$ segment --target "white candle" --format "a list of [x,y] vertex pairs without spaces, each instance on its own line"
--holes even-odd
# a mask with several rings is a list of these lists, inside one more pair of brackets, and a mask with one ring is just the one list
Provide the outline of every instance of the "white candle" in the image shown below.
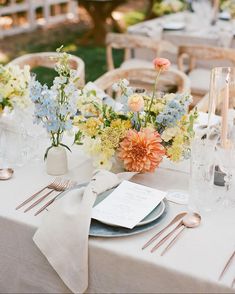
[[228,118],[229,100],[229,78],[230,70],[229,68],[228,74],[226,78],[225,95],[223,96],[225,96],[223,100],[222,107],[222,123],[221,140],[221,144],[223,148],[225,148],[227,147],[228,125]]

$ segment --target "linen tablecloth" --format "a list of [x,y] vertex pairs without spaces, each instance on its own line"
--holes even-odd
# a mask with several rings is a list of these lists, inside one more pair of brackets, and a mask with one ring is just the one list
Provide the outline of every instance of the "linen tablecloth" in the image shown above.
[[[195,15],[191,14],[191,15],[187,12],[179,12],[181,13],[172,14],[139,23],[135,25],[128,27],[128,32],[131,34],[140,34],[147,35],[157,40],[165,40],[169,41],[177,47],[181,45],[188,44],[201,45],[218,46],[222,46],[220,38],[223,36],[219,36],[219,29],[222,27],[229,29],[231,29],[231,23],[227,21],[218,20],[216,25],[212,26],[204,27],[203,23],[198,20],[194,24],[195,28],[190,28],[190,18],[195,18]],[[185,29],[177,31],[171,30],[162,30],[163,24],[169,22],[181,22],[185,23]],[[153,53],[145,49],[139,49],[135,51],[135,58],[143,58],[147,60],[151,60],[155,57]],[[169,53],[164,52],[164,57],[169,58],[172,62],[176,62],[176,55]],[[231,43],[231,47],[235,49],[235,39],[233,38]],[[203,62],[204,67],[212,65],[210,62]]]
[[[227,273],[222,281],[218,282],[218,276],[235,245],[235,236],[234,232],[235,220],[234,209],[227,209],[204,216],[202,224],[199,228],[187,231],[169,252],[161,258],[160,251],[152,254],[147,250],[142,251],[141,247],[158,229],[156,228],[148,232],[133,236],[121,238],[89,238],[89,284],[88,293],[184,293],[194,292],[213,293],[235,292],[229,287],[234,276],[234,267]],[[46,175],[44,164],[40,162],[32,162],[21,168],[16,169],[15,176],[11,181],[0,182],[0,196],[1,200],[0,213],[0,293],[66,293],[70,292],[34,244],[32,238],[37,228],[41,224],[42,215],[34,217],[33,212],[25,213],[14,208],[27,197],[50,181],[51,177]],[[155,173],[135,176],[134,181],[164,190],[175,189],[187,190],[189,175],[185,173],[159,168]],[[81,183],[89,180],[92,174],[93,169],[90,162],[78,147],[74,147],[73,152],[70,156],[70,171],[67,176]],[[169,212],[164,220],[159,224],[159,229],[165,225],[179,211],[186,210],[182,205],[170,204]]]

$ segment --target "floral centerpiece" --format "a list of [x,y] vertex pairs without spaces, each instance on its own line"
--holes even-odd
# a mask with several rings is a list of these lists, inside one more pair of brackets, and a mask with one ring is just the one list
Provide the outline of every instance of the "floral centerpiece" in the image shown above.
[[[76,108],[79,91],[77,86],[77,82],[79,78],[76,70],[73,70],[70,66],[69,61],[70,55],[61,51],[62,47],[57,50],[58,54],[58,58],[56,58],[56,63],[55,70],[59,75],[54,79],[53,84],[50,88],[46,85],[43,85],[35,79],[32,80],[30,90],[30,96],[35,106],[34,117],[35,123],[39,124],[41,123],[50,136],[51,144],[47,149],[45,155],[46,160],[51,149],[56,148],[60,150],[62,149],[57,147],[64,147],[70,150],[68,146],[62,142],[64,131],[69,131],[73,128],[72,121],[73,117],[76,113]],[[53,172],[47,172],[51,174],[56,174],[57,171]],[[66,172],[66,166],[63,171]],[[64,172],[58,172],[58,174],[62,173]]]
[[184,10],[186,7],[186,1],[182,0],[156,0],[154,4],[152,9],[153,13],[157,16],[161,16],[166,14],[175,13]]
[[224,0],[226,1],[222,1],[221,5],[221,9],[224,11],[228,11],[231,15],[232,18],[235,18],[235,0]]
[[0,65],[0,112],[1,114],[6,107],[12,110],[16,105],[22,108],[27,107],[30,103],[29,93],[30,73],[29,66],[25,66],[22,70],[19,66],[9,64],[6,66]]
[[136,93],[134,88],[129,87],[129,82],[126,80],[121,80],[113,85],[113,90],[121,93],[120,103],[106,103],[97,98],[95,91],[82,91],[79,98],[79,105],[80,115],[76,116],[73,123],[79,128],[75,138],[75,143],[84,145],[84,150],[92,157],[95,166],[101,168],[111,169],[112,165],[117,159],[122,162],[124,169],[129,171],[144,172],[153,172],[158,166],[165,155],[173,161],[178,161],[185,157],[188,157],[190,149],[190,142],[194,135],[193,128],[194,121],[197,115],[195,112],[188,114],[188,109],[192,97],[188,94],[168,94],[161,96],[157,91],[157,86],[160,74],[169,68],[170,62],[166,59],[158,58],[154,60],[154,64],[156,71],[156,79],[152,93]]

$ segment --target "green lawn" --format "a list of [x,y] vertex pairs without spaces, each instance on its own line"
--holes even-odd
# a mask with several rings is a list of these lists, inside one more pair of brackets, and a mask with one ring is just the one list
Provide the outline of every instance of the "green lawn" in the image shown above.
[[[103,74],[107,71],[106,66],[106,55],[105,48],[101,47],[89,46],[79,46],[74,50],[65,50],[68,52],[77,56],[78,56],[84,60],[85,64],[86,81],[93,81]],[[51,69],[46,69],[41,67],[33,70],[37,75],[38,79],[43,83],[46,83],[50,85],[55,75],[55,71]],[[115,59],[117,67],[121,62],[123,54],[119,49],[118,51],[114,52]],[[40,48],[40,51],[43,51],[43,48]]]
[[[61,25],[51,29],[45,30],[40,30],[30,33],[6,38],[0,41],[0,47],[3,53],[7,55],[7,62],[18,56],[29,53],[50,51],[54,51],[63,44],[65,49],[69,53],[76,55],[83,59],[85,63],[86,81],[93,81],[106,72],[106,52],[105,47],[99,47],[92,44],[92,40],[90,40],[89,45],[81,45],[80,41],[85,31],[79,24],[67,24],[65,25]],[[37,78],[42,82],[50,85],[55,75],[54,70],[42,68],[38,68],[33,71],[37,74]],[[119,66],[123,57],[123,52],[119,50],[114,52],[115,62],[116,66]]]

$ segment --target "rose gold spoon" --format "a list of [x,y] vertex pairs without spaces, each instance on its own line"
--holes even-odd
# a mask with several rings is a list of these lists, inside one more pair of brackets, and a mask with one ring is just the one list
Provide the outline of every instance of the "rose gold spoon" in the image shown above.
[[194,213],[192,214],[188,214],[182,219],[182,223],[183,227],[173,239],[167,246],[163,251],[161,254],[162,257],[175,243],[179,238],[183,231],[187,228],[195,228],[199,226],[201,222],[201,217],[198,213]]
[[14,170],[10,168],[5,168],[7,169],[0,169],[0,180],[7,180],[11,178],[12,178],[14,171]]
[[[180,227],[184,226],[184,227],[180,232],[184,230],[186,228],[192,228],[196,227],[200,224],[201,220],[201,216],[199,214],[195,213],[189,213],[187,214],[186,214],[179,224],[169,233],[162,239],[151,249],[151,253],[152,253],[156,250],[172,236]],[[175,236],[174,241],[176,241],[176,237]],[[169,246],[171,243],[168,245]]]

